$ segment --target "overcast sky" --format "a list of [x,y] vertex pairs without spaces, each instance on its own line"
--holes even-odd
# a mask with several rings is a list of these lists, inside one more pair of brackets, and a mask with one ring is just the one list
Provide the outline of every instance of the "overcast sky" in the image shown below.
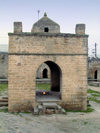
[[86,34],[89,34],[89,49],[91,54],[91,49],[93,49],[95,41],[98,45],[97,44],[98,51],[98,55],[100,55],[100,11],[100,0],[0,0],[0,44],[8,44],[8,35],[7,37],[8,32],[13,32],[13,22],[16,21],[22,21],[23,25],[23,31],[26,32],[30,32],[33,24],[34,23],[38,20],[38,15],[37,11],[40,10],[40,12],[39,17],[41,18],[43,16],[44,12],[47,12],[48,17],[55,21],[59,24],[61,28],[61,32],[66,33],[75,33],[75,25],[79,23],[85,23],[86,25]]

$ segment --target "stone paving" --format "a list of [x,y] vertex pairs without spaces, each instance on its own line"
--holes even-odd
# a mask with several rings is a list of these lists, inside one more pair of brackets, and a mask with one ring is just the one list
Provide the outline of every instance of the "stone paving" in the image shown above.
[[21,113],[17,114],[5,113],[1,112],[0,115],[0,133],[100,133],[100,113],[96,112],[97,113],[93,113],[95,112],[87,114],[83,113],[69,113],[66,115],[51,115],[33,116],[30,112],[30,114]]
[[66,114],[60,114],[46,115],[42,115],[36,116],[31,113],[16,113],[0,112],[0,133],[100,133],[100,103],[90,102],[91,106],[95,109],[94,111],[90,113],[77,112],[69,112],[65,115]]

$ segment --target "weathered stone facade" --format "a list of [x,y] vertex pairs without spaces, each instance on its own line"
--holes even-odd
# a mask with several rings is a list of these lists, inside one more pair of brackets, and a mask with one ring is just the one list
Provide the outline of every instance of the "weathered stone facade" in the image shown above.
[[[0,79],[8,79],[8,52],[0,52]],[[37,71],[36,76],[37,79],[41,79],[44,78],[43,75],[44,70],[46,69],[47,71],[47,78],[50,78],[50,70],[48,66],[44,63],[41,65],[40,65]]]
[[50,70],[49,66],[44,63],[41,65],[40,65],[36,73],[36,77],[37,79],[50,78]]
[[91,80],[100,81],[100,58],[90,58],[92,59],[88,59],[88,78]]
[[0,52],[0,79],[7,79],[8,77],[8,53],[4,52]]
[[[59,104],[60,104],[67,109],[82,110],[86,110],[87,106],[87,61],[88,35],[85,35],[84,28],[85,28],[84,24],[79,24],[76,28],[76,34],[53,33],[45,32],[39,33],[41,32],[36,32],[24,33],[20,27],[19,25],[17,28],[18,32],[10,33],[9,34],[9,51],[8,72],[8,82],[9,80],[8,88],[9,104],[9,108],[8,106],[9,111],[24,111],[33,109],[36,104],[38,104],[36,100],[36,82],[35,84],[37,70],[41,64],[46,63],[49,67],[51,71],[51,90],[56,91],[58,87],[61,94],[61,98]],[[46,17],[48,16],[43,16]]]

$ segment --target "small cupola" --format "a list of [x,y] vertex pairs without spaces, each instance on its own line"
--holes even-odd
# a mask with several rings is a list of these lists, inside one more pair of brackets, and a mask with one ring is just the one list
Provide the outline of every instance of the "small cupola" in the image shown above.
[[47,13],[45,12],[43,17],[40,19],[34,24],[33,25],[31,32],[34,33],[40,32],[45,33],[60,33],[60,28],[59,24],[58,24],[49,18],[47,17]]

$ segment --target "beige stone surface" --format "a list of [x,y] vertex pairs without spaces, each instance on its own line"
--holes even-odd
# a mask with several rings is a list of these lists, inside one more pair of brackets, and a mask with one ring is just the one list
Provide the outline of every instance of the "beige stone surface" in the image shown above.
[[67,35],[64,37],[63,35],[53,36],[48,35],[44,34],[40,35],[28,34],[27,35],[23,33],[21,34],[9,34],[9,53],[8,70],[9,78],[8,76],[9,85],[9,89],[8,93],[9,99],[9,111],[21,111],[31,109],[38,103],[36,103],[35,92],[35,82],[36,72],[39,66],[43,63],[47,61],[49,61],[53,62],[58,65],[61,70],[61,78],[60,76],[61,82],[60,89],[61,95],[61,99],[60,104],[64,107],[68,109],[80,109],[85,110],[87,105],[87,41],[87,36],[78,35],[70,36],[72,35]]
[[39,36],[37,35],[36,37],[34,34],[30,36],[31,35],[24,35],[24,33],[21,37],[21,34],[17,35],[17,34],[13,35],[10,35],[9,38],[9,52],[12,53],[42,53],[42,54],[46,53],[50,54],[53,53],[58,54],[56,53],[65,54],[63,53],[68,54],[87,54],[87,36],[69,36],[65,37],[61,36],[56,37],[54,36],[47,36],[42,34]]
[[[88,76],[90,79],[100,81],[100,62],[99,58],[92,58],[94,59],[90,59],[88,63]],[[97,71],[97,72],[96,73],[96,71]]]

